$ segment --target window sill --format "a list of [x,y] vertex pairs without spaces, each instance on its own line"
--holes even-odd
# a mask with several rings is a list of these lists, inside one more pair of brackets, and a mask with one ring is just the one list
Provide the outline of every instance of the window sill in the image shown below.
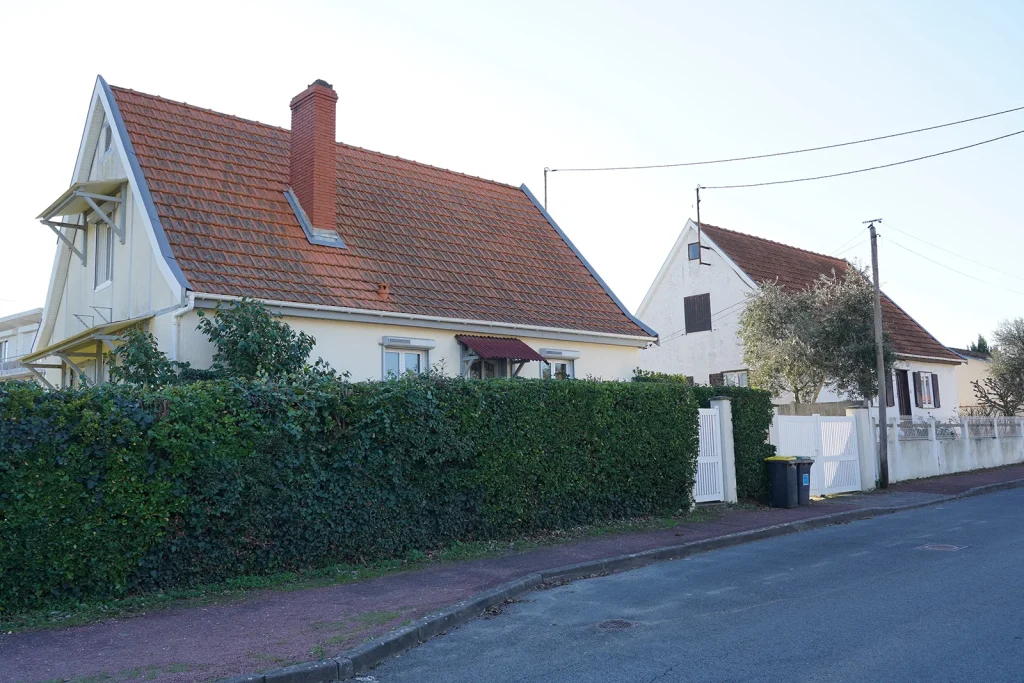
[[99,285],[94,287],[94,292],[98,292],[106,289],[112,286],[112,280],[109,280]]

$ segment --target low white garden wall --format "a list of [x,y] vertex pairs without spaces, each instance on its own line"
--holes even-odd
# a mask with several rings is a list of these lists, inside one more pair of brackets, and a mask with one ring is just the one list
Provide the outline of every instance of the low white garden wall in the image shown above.
[[901,422],[895,419],[889,420],[888,439],[889,444],[888,457],[890,482],[895,482],[995,467],[1024,462],[1024,418],[1011,417],[1007,418],[965,418],[952,423],[924,422]]

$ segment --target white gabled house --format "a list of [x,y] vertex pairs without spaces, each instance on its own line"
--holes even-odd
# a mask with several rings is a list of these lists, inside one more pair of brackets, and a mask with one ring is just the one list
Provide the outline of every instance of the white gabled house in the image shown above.
[[23,358],[31,352],[39,326],[43,310],[39,308],[0,317],[0,381],[21,380],[30,380],[38,378],[34,371],[22,362]]
[[[689,376],[696,383],[747,385],[747,374],[738,322],[748,296],[762,283],[778,281],[783,287],[806,288],[820,276],[843,272],[849,264],[845,260],[822,255],[757,237],[702,224],[699,239],[697,224],[688,220],[636,313],[661,333],[659,344],[640,352],[640,368]],[[887,394],[887,403],[906,419],[933,417],[945,421],[957,415],[958,404],[956,370],[963,360],[943,345],[883,293],[883,326],[896,347],[897,363]],[[823,390],[818,402],[835,402],[844,398]],[[778,403],[789,403],[789,397],[778,397]]]
[[293,326],[317,338],[313,353],[356,380],[375,379],[443,364],[448,373],[481,376],[629,378],[639,361],[639,350],[655,341],[656,333],[630,314],[525,186],[516,187],[338,143],[335,138],[336,91],[319,80],[291,100],[292,129],[279,128],[109,85],[97,78],[71,183],[38,218],[59,238],[35,349],[25,359],[55,387],[106,379],[105,355],[122,329],[137,324],[151,331],[170,358],[208,367],[213,348],[197,329],[197,311],[249,297],[262,300]]

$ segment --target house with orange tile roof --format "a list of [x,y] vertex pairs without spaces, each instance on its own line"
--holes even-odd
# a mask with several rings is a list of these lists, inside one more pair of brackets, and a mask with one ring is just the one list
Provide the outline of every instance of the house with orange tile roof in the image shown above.
[[151,331],[170,358],[208,367],[213,348],[196,329],[198,311],[250,297],[264,302],[292,326],[315,336],[314,354],[359,381],[442,366],[447,373],[478,377],[630,377],[643,348],[656,341],[655,331],[630,314],[525,185],[515,187],[339,143],[335,137],[337,92],[319,79],[290,101],[292,128],[284,129],[109,85],[100,76],[95,85],[71,184],[38,217],[58,237],[47,297],[34,350],[28,357],[54,386],[106,379],[105,355],[123,328],[139,324]]
[[[822,275],[841,274],[850,265],[847,261],[719,227],[688,221],[636,313],[662,332],[658,344],[641,352],[640,368],[689,376],[697,383],[747,385],[747,371],[739,329],[739,319],[748,296],[763,283],[776,282],[787,288],[806,288]],[[963,359],[948,349],[884,293],[882,299],[883,328],[893,341],[898,359],[886,397],[887,405],[897,410],[900,416],[911,419],[934,417],[943,421],[956,415],[958,403],[956,371]],[[824,388],[818,402],[833,402],[846,399]],[[776,402],[788,403],[792,398],[781,395]]]

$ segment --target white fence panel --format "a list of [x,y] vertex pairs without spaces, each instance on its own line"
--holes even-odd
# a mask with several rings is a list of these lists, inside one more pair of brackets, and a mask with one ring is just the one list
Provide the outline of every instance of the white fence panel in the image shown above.
[[860,490],[860,471],[855,417],[792,416],[776,415],[777,438],[776,448],[779,455],[814,457],[815,463],[811,469],[811,495],[824,495]]
[[699,448],[694,491],[694,502],[724,501],[723,464],[720,432],[719,427],[719,412],[717,408],[699,409]]
[[[821,441],[821,448],[819,460],[812,468],[812,473],[817,472],[819,490],[823,493],[834,493],[859,491],[861,487],[859,458],[855,417],[819,417]],[[812,493],[815,488],[812,475]]]

